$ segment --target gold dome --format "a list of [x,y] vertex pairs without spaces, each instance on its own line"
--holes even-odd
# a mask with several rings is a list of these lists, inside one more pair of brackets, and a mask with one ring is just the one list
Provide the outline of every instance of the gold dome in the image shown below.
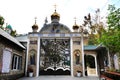
[[76,18],[74,18],[75,20],[75,24],[74,22],[73,29],[76,30],[80,27],[76,24]]
[[60,19],[60,14],[57,13],[55,9],[55,12],[51,15],[51,19]]
[[38,25],[36,24],[35,23],[32,27],[32,29],[36,29],[37,30],[38,29]]
[[56,11],[50,16],[56,16],[60,17],[60,13],[59,15]]
[[74,30],[79,28],[80,27],[76,24],[74,24],[73,27]]
[[32,27],[33,32],[37,32],[38,28],[38,24],[37,26],[36,21],[37,18],[35,16],[35,23]]

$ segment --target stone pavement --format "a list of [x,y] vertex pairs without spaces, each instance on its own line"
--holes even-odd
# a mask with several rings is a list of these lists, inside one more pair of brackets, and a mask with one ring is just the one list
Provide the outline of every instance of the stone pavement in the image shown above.
[[41,76],[37,77],[26,77],[18,79],[19,80],[101,80],[97,77],[78,77],[64,76]]

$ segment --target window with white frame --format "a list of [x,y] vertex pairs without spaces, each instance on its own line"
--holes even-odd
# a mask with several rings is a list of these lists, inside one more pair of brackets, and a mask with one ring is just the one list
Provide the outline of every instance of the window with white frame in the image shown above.
[[15,70],[21,70],[22,68],[22,56],[21,56],[14,54],[12,60],[12,69]]

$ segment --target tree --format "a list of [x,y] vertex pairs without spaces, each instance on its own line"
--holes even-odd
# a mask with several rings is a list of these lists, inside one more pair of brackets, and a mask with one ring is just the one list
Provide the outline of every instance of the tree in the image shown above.
[[101,40],[102,32],[103,30],[104,32],[104,27],[102,22],[100,22],[100,11],[98,8],[95,12],[94,18],[91,17],[90,13],[86,16],[84,16],[84,22],[83,26],[88,27],[89,31],[89,33],[88,38],[89,36],[88,44],[91,45],[95,45],[99,44],[98,40],[99,41],[100,38]]
[[7,30],[5,30],[7,29],[5,28],[11,29],[11,32],[9,33],[10,35],[15,37],[17,34],[16,30],[13,30],[12,29],[11,25],[6,25],[6,28],[2,27],[4,26],[3,25],[4,23],[4,19],[1,15],[0,18],[0,28],[7,32]]
[[108,11],[109,13],[107,17],[107,29],[103,31],[102,38],[101,36],[100,42],[104,44],[102,45],[104,45],[109,49],[111,61],[112,64],[111,65],[112,68],[114,68],[114,54],[117,54],[120,58],[120,8],[117,9],[114,5],[109,5],[108,7]]
[[10,34],[11,36],[16,37],[17,35],[17,34],[16,30],[12,30]]
[[4,29],[3,27],[4,21],[4,19],[1,15],[0,17],[0,28],[3,29]]
[[108,9],[109,13],[107,17],[107,21],[108,27],[106,31],[105,30],[102,36],[101,41],[105,46],[109,48],[110,52],[111,53],[116,54],[114,53],[120,52],[120,8],[116,9],[117,8],[113,5],[109,5]]

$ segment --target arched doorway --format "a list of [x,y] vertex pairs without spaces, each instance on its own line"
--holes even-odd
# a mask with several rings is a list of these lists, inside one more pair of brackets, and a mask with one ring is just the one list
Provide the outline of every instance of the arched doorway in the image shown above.
[[88,54],[90,55],[85,55],[85,75],[88,76],[96,76],[97,74],[97,66],[95,65],[97,65],[96,61],[97,63],[95,55],[90,54],[92,55]]
[[70,75],[70,66],[71,68],[70,63],[71,59],[70,58],[70,40],[69,38],[65,39],[60,39],[53,38],[49,39],[41,39],[40,44],[41,45],[40,48],[40,61],[39,74],[42,75]]

